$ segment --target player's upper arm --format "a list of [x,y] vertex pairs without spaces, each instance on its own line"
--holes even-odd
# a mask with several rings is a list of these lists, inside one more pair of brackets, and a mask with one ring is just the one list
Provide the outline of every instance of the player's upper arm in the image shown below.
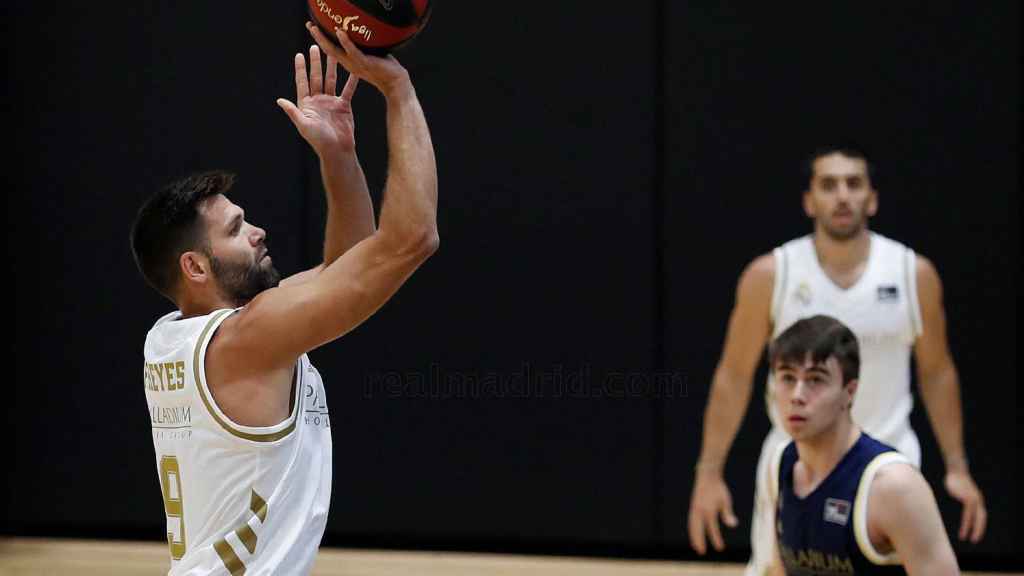
[[918,255],[916,259],[916,283],[922,323],[922,333],[915,343],[915,357],[920,373],[927,374],[943,366],[951,360],[948,344],[945,314],[943,304],[943,291],[940,278],[934,266],[928,259]]
[[869,532],[876,532],[889,541],[903,563],[908,575],[933,575],[938,576],[959,574],[959,569],[933,494],[927,482],[916,468],[904,463],[892,463],[881,468],[873,480],[869,494],[868,518]]
[[305,281],[280,286],[263,292],[231,319],[232,325],[221,328],[221,338],[228,338],[229,342],[222,343],[222,348],[247,357],[247,365],[254,371],[292,365],[298,356],[337,338],[359,325],[384,304],[437,247],[437,231],[425,230],[421,234],[396,238],[383,231],[379,231],[359,243],[322,270]]
[[279,286],[284,287],[293,286],[307,282],[312,279],[326,268],[323,263],[313,268],[296,273],[282,280],[279,284]]
[[775,270],[775,257],[771,254],[765,254],[752,261],[745,269],[739,279],[734,307],[731,313],[724,346],[718,369],[727,371],[741,379],[748,380],[753,374],[771,332],[771,306],[773,293]]

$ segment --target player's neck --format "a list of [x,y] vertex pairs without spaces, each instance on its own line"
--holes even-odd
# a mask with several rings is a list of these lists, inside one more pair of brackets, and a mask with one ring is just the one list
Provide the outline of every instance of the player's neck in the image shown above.
[[219,297],[199,298],[186,298],[180,299],[177,303],[183,319],[207,315],[216,310],[236,307],[235,305]]
[[862,431],[846,416],[836,426],[813,437],[796,442],[800,462],[808,473],[807,479],[811,486],[810,491],[825,479],[856,442]]
[[869,230],[865,227],[853,238],[842,240],[834,238],[819,228],[814,235],[814,244],[818,259],[822,267],[829,271],[842,272],[847,272],[863,267],[867,261],[870,254],[871,244],[871,236]]

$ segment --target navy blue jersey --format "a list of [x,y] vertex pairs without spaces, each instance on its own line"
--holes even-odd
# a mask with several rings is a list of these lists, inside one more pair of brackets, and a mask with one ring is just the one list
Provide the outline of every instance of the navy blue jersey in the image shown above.
[[905,574],[896,555],[881,555],[870,543],[867,533],[867,509],[868,489],[875,474],[882,465],[895,461],[909,462],[901,453],[863,433],[826,478],[806,498],[798,498],[793,491],[793,471],[798,455],[795,443],[789,442],[778,458],[778,495],[776,507],[776,533],[780,556],[788,576],[828,576],[844,574]]

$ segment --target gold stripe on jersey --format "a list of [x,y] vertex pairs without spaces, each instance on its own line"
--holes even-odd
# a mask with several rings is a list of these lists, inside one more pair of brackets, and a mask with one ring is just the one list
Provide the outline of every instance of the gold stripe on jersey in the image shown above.
[[247,522],[235,530],[236,535],[243,544],[250,554],[254,554],[256,549],[257,540],[257,536],[251,526]]
[[265,522],[267,511],[267,504],[263,498],[253,490],[251,492],[251,500],[250,509],[259,519],[261,523]]
[[[279,440],[289,435],[295,428],[298,420],[299,406],[302,396],[299,390],[296,390],[295,407],[291,422],[282,430],[270,433],[254,433],[237,430],[219,416],[211,401],[207,396],[203,385],[202,374],[200,370],[201,352],[204,343],[211,329],[222,317],[233,312],[233,310],[226,310],[215,315],[206,325],[197,341],[194,351],[193,366],[195,382],[201,398],[208,412],[219,425],[234,436],[247,440],[259,442],[271,442]],[[298,387],[298,365],[295,378],[295,386]]]
[[[236,535],[246,548],[250,554],[255,554],[257,542],[257,535],[251,526],[247,521],[235,531]],[[258,518],[261,524],[265,521],[267,510],[267,505],[264,499],[253,489],[251,492],[250,510],[256,518]]]
[[225,566],[232,576],[240,576],[245,574],[245,567],[241,560],[231,547],[226,540],[222,539],[214,543],[214,548]]

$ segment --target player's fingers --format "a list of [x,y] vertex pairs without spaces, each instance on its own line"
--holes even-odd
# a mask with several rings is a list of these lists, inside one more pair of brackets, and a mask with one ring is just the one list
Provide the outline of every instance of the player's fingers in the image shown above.
[[734,513],[732,509],[731,503],[727,503],[723,508],[720,513],[721,518],[723,523],[728,527],[733,528],[738,525],[738,520]]
[[307,22],[306,27],[309,32],[319,46],[325,51],[336,58],[340,64],[347,69],[351,69],[352,63],[339,45],[328,39],[321,30],[310,22]]
[[692,509],[688,516],[688,531],[691,547],[700,555],[706,554],[706,540],[703,528],[703,522],[701,516]]
[[350,74],[344,86],[340,97],[351,104],[351,102],[359,82],[359,78],[355,74]]
[[280,97],[276,102],[283,110],[296,127],[299,128],[302,117],[301,111],[291,102]]
[[958,533],[959,539],[962,541],[967,539],[970,533],[974,516],[976,512],[976,502],[972,500],[966,500],[962,510],[961,521]]
[[297,53],[294,59],[295,79],[297,98],[297,102],[301,102],[305,98],[309,96],[309,86],[306,69],[305,58],[301,53]]
[[977,544],[984,535],[987,525],[987,510],[984,503],[979,503],[975,516],[973,530],[971,536],[971,542]]
[[722,551],[724,548],[724,544],[717,518],[717,513],[712,513],[704,517],[704,522],[710,537],[713,547],[718,551]]
[[315,43],[309,47],[310,77],[310,81],[309,90],[311,95],[316,95],[324,93],[323,85],[322,65],[319,48]]
[[323,90],[324,94],[332,96],[336,96],[337,72],[337,62],[335,58],[328,53],[327,58],[326,71]]
[[352,61],[356,66],[365,67],[366,65],[366,57],[360,49],[352,42],[347,33],[339,28],[336,28],[335,31],[345,53]]

